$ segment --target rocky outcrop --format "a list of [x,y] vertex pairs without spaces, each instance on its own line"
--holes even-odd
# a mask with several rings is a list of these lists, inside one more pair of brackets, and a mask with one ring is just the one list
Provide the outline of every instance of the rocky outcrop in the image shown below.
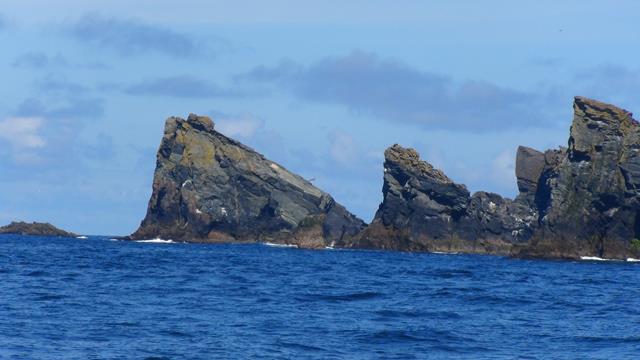
[[418,153],[413,149],[404,148],[396,144],[385,151],[383,201],[378,210],[371,225],[346,246],[353,247],[396,249],[410,251],[414,250],[437,251],[459,251],[481,253],[509,253],[512,243],[525,241],[530,234],[528,220],[529,208],[493,193],[479,192],[471,195],[465,186],[454,182],[443,173],[425,161],[421,161]]
[[519,147],[516,158],[516,175],[519,194],[513,201],[494,194],[479,192],[470,196],[464,185],[456,184],[440,171],[420,160],[417,151],[394,145],[385,152],[383,200],[372,223],[346,246],[408,250],[453,251],[508,254],[524,257],[578,258],[585,255],[621,259],[640,255],[640,225],[640,127],[629,112],[607,104],[577,96],[574,102],[574,116],[567,148],[542,152],[526,147]]
[[290,172],[281,165],[269,160],[248,147],[217,132],[211,119],[191,114],[186,120],[176,117],[167,118],[163,137],[157,155],[157,162],[153,183],[153,189],[146,216],[140,227],[130,238],[135,239],[163,238],[191,242],[246,242],[265,241],[295,244],[301,247],[322,247],[345,241],[362,230],[365,224],[327,194],[303,178]]
[[395,145],[385,151],[383,199],[371,224],[367,226],[328,195],[305,180],[243,145],[218,133],[211,119],[191,114],[186,120],[173,117],[166,121],[165,132],[158,153],[152,193],[146,217],[131,239],[160,238],[198,242],[267,241],[291,244],[311,248],[330,246],[418,251],[445,251],[502,254],[524,257],[578,258],[584,256],[623,258],[640,256],[640,211],[640,127],[630,113],[617,107],[581,97],[576,97],[568,147],[543,152],[519,146],[516,156],[516,176],[519,193],[513,200],[488,192],[470,193],[464,185],[455,183],[441,171],[421,159],[415,150]]
[[79,235],[62,230],[48,223],[40,223],[34,222],[30,223],[24,222],[11,222],[10,224],[0,227],[0,234],[32,235],[35,236],[60,237],[76,237]]
[[574,102],[574,116],[567,149],[545,153],[545,167],[539,180],[536,195],[536,203],[539,214],[539,229],[526,247],[519,248],[516,255],[523,256],[542,256],[574,258],[580,256],[596,256],[606,258],[621,258],[632,256],[631,241],[640,236],[640,128],[629,112],[611,105],[577,96]]

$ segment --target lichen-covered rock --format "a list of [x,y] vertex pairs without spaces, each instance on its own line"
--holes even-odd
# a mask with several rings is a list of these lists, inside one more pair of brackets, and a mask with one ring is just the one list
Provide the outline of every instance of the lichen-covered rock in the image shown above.
[[485,253],[508,253],[513,242],[520,241],[529,235],[528,224],[529,209],[495,194],[481,192],[471,195],[464,185],[456,184],[443,173],[425,161],[420,160],[419,155],[415,150],[395,145],[385,151],[383,200],[371,225],[346,246],[405,250],[446,251],[459,251]]
[[265,158],[253,150],[215,131],[213,123],[210,118],[191,114],[186,120],[173,116],[166,121],[164,134],[157,156],[157,163],[153,183],[153,190],[146,216],[138,230],[129,237],[135,239],[153,238],[157,237],[192,242],[271,241],[291,243],[306,247],[323,247],[346,239],[358,233],[365,225],[362,221],[347,211],[329,195],[315,187],[308,181],[290,172],[282,166]]
[[611,105],[577,96],[574,102],[574,116],[567,149],[545,153],[545,168],[539,181],[541,185],[536,195],[540,226],[529,245],[518,252],[519,256],[542,256],[574,258],[581,256],[596,256],[608,258],[623,258],[630,255],[629,248],[631,240],[640,236],[640,201],[638,189],[640,182],[640,128],[629,112]]
[[32,235],[33,236],[62,237],[76,237],[79,235],[62,230],[49,223],[42,223],[34,222],[30,223],[19,221],[21,222],[12,222],[5,226],[0,227],[0,234]]

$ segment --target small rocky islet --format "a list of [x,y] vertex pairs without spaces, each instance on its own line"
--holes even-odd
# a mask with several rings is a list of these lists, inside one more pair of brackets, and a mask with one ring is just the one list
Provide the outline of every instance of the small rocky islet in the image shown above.
[[438,251],[493,254],[532,258],[561,258],[572,259],[588,256],[616,259],[638,258],[640,254],[640,207],[640,127],[630,112],[608,104],[577,96],[574,100],[574,115],[567,147],[543,151],[519,146],[516,159],[516,175],[519,193],[514,200],[483,191],[470,194],[465,185],[455,183],[441,171],[421,159],[417,151],[395,144],[385,151],[383,182],[383,199],[371,224],[366,224],[313,184],[246,146],[217,132],[211,118],[192,114],[186,119],[171,117],[167,120],[158,153],[152,193],[145,219],[129,239],[161,238],[189,242],[271,242],[307,248],[335,247],[413,251]]
[[60,237],[65,237],[74,238],[79,236],[77,234],[60,229],[49,223],[31,222],[31,223],[20,221],[14,221],[9,224],[0,227],[0,234],[24,235],[35,236]]

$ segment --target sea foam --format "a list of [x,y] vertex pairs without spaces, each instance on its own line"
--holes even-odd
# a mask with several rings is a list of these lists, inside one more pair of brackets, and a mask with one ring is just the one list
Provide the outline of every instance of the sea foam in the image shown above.
[[282,244],[267,242],[264,243],[264,245],[272,247],[277,247],[294,248],[298,248],[298,245],[292,244]]
[[594,256],[581,256],[580,258],[581,260],[594,261],[613,261],[613,259],[607,259]]
[[[624,261],[626,260],[618,259],[610,259],[593,256],[581,256],[580,258],[581,260],[590,261]],[[635,259],[628,259],[625,261],[632,261]]]
[[156,239],[142,240],[138,240],[134,242],[143,243],[159,243],[163,244],[176,243],[175,241],[169,239],[167,240],[159,238],[154,238]]

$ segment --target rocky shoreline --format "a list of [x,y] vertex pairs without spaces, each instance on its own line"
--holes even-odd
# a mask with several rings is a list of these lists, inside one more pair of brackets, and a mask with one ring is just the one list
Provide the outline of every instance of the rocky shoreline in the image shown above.
[[308,248],[332,247],[495,254],[531,258],[573,258],[590,257],[617,259],[638,258],[640,253],[640,208],[640,127],[629,112],[611,105],[577,96],[574,100],[574,115],[567,147],[542,152],[524,146],[517,149],[516,172],[519,194],[514,200],[489,192],[470,193],[465,185],[455,183],[442,172],[421,159],[417,151],[395,144],[385,151],[383,182],[383,199],[371,224],[366,224],[325,193],[306,180],[244,145],[217,132],[212,119],[191,114],[187,119],[172,117],[166,120],[164,135],[158,153],[152,193],[146,216],[140,227],[129,239],[161,238],[192,242],[268,242]]

